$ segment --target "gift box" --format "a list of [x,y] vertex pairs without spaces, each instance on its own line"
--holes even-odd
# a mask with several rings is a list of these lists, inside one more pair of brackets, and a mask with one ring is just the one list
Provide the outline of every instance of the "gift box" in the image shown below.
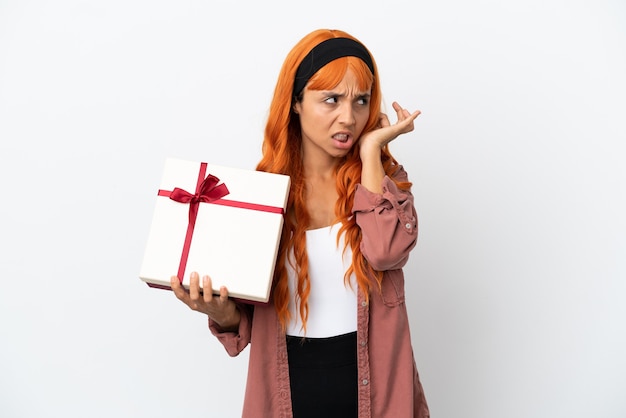
[[165,162],[161,184],[159,189],[139,277],[151,287],[170,289],[170,276],[177,275],[185,288],[189,287],[190,272],[197,271],[201,277],[206,274],[212,278],[213,293],[219,293],[220,286],[226,286],[231,297],[253,302],[266,303],[269,298],[290,184],[289,176],[169,158]]

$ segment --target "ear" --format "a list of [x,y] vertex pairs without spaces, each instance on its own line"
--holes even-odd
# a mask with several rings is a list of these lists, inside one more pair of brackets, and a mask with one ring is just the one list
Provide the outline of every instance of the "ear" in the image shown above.
[[295,102],[292,107],[292,109],[295,114],[299,114],[299,113],[301,109],[301,103],[299,101],[295,101]]

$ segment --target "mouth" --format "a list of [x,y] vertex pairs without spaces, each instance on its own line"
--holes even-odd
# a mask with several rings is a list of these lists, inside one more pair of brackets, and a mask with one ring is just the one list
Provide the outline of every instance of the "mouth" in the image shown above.
[[343,150],[348,150],[352,147],[353,143],[353,138],[352,134],[344,132],[340,132],[342,133],[337,133],[332,136],[334,143],[336,148]]
[[340,133],[333,135],[332,139],[333,138],[336,141],[343,143],[344,143],[348,142],[351,138],[351,135],[350,135],[346,133]]

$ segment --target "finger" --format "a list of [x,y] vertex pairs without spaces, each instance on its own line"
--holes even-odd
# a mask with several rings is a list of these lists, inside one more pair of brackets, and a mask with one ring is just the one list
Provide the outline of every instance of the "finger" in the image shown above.
[[402,109],[401,114],[402,121],[403,120],[410,119],[411,121],[414,120],[410,117],[412,116],[410,112],[406,109]]
[[170,281],[170,286],[176,297],[181,300],[185,302],[187,302],[186,301],[188,295],[186,291],[182,285],[179,278],[176,276],[171,276]]
[[410,115],[410,116],[413,120],[418,117],[421,113],[421,111],[420,110],[416,110],[415,112]]
[[398,120],[398,124],[402,124],[407,127],[411,127],[412,130],[412,128],[414,120],[422,113],[418,110],[411,114],[405,109],[403,109],[402,114],[402,116],[399,115]]
[[418,110],[413,113],[411,113],[406,109],[401,106],[398,102],[393,102],[392,105],[397,114],[399,121],[402,120],[409,119],[414,120],[421,112]]
[[206,276],[203,276],[203,296],[204,300],[207,304],[211,302],[213,298],[212,283],[211,279],[208,275],[204,275]]
[[398,102],[394,101],[392,104],[393,109],[397,112],[399,112],[403,109],[402,108],[399,104]]
[[403,110],[403,121],[406,121],[410,123],[414,121],[416,117],[420,114],[420,111],[417,111],[411,114],[407,109]]
[[228,291],[226,287],[225,286],[221,286],[220,289],[220,298],[219,298],[221,303],[226,303],[228,299]]
[[199,276],[197,272],[192,272],[190,276],[189,295],[189,296],[192,301],[196,301],[200,298],[199,281]]
[[381,113],[379,117],[379,127],[381,128],[385,127],[390,126],[390,123],[388,118],[386,114],[382,113]]

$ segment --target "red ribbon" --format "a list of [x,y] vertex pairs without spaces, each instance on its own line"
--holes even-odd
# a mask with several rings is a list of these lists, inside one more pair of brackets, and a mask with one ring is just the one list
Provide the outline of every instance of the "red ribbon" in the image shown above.
[[158,196],[165,196],[177,202],[185,204],[189,204],[189,221],[182,252],[177,276],[182,284],[184,276],[192,238],[198,212],[200,202],[261,211],[283,214],[283,208],[221,199],[225,196],[229,194],[228,187],[224,184],[218,184],[220,179],[210,174],[205,178],[207,167],[207,163],[201,163],[197,181],[195,194],[192,194],[180,188],[176,187],[172,191],[158,190]]

